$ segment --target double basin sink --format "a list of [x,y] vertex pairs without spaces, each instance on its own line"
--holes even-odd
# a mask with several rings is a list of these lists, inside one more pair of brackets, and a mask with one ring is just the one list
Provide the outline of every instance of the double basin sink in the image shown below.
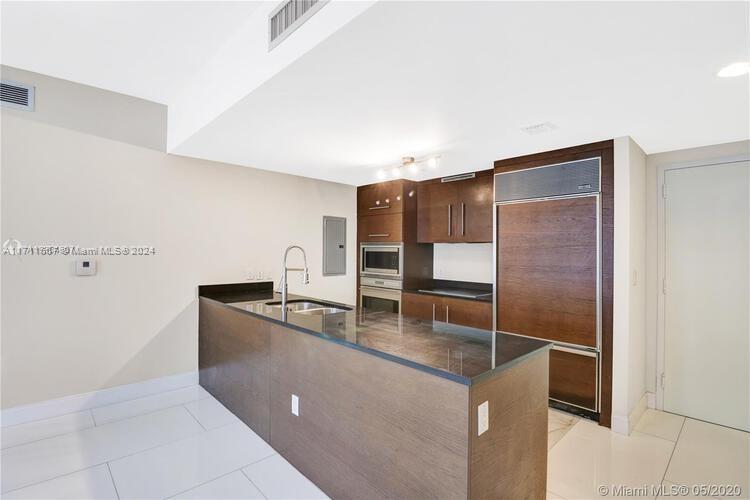
[[[286,311],[294,313],[308,315],[323,315],[339,313],[350,311],[353,310],[350,308],[328,303],[304,299],[295,299],[286,301]],[[266,302],[266,306],[276,307],[281,309],[282,305],[281,301]]]

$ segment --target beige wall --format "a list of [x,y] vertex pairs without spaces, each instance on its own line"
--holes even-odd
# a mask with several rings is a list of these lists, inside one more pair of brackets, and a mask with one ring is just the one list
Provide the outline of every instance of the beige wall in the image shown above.
[[739,141],[730,143],[652,154],[647,157],[646,184],[646,211],[647,217],[646,240],[646,276],[647,280],[646,295],[646,384],[648,392],[655,393],[657,380],[656,344],[658,313],[658,295],[661,289],[658,280],[658,221],[657,202],[660,191],[662,180],[657,178],[657,171],[660,166],[681,164],[699,161],[705,161],[750,155],[750,141]]
[[646,360],[645,345],[645,268],[646,252],[645,245],[646,223],[645,202],[646,156],[642,149],[629,137],[615,138],[614,152],[615,186],[614,288],[613,341],[613,430],[627,434],[631,429],[630,416],[645,393],[645,364]]
[[[301,244],[308,252],[312,283],[305,288],[292,276],[290,291],[348,303],[355,302],[356,189],[351,186],[180,157],[35,120],[32,114],[9,113],[2,109],[2,241],[13,237],[26,244],[147,245],[156,247],[156,256],[98,256],[99,273],[91,278],[71,275],[72,256],[2,256],[2,408],[66,396],[197,369],[197,313],[196,290],[197,284],[243,281],[249,268],[268,272],[278,281],[283,250],[289,244]],[[322,216],[346,216],[348,223],[348,247],[347,276],[322,277]]]

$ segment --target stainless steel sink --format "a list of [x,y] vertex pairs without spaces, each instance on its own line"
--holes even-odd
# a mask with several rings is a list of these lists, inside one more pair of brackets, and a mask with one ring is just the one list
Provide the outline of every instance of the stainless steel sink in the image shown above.
[[[319,315],[331,314],[351,311],[351,308],[321,302],[300,299],[300,300],[288,300],[286,306],[287,311],[300,314]],[[269,306],[281,308],[283,304],[279,301],[265,303]]]

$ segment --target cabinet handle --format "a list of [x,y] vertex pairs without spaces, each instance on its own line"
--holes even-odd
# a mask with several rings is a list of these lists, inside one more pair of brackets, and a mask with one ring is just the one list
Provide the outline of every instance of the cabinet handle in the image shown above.
[[432,320],[435,321],[436,313],[436,306],[433,302],[432,307]]
[[388,233],[372,233],[367,235],[369,236],[367,237],[387,237],[391,235]]
[[384,205],[382,206],[378,206],[370,207],[367,209],[372,210],[389,209],[390,207],[390,205]]
[[448,204],[448,236],[452,236],[452,204]]
[[449,323],[449,307],[450,306],[446,305],[446,323]]
[[462,201],[461,206],[461,234],[465,236],[465,205]]

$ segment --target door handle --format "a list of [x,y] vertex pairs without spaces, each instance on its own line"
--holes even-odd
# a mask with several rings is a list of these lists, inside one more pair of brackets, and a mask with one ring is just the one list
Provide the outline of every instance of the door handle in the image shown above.
[[390,207],[390,205],[384,205],[382,206],[378,206],[370,207],[367,209],[372,210],[389,209]]
[[449,323],[449,307],[450,306],[446,305],[446,323]]
[[452,236],[452,204],[448,204],[448,236]]
[[367,235],[369,236],[367,237],[387,237],[391,235],[388,233],[372,233]]
[[465,236],[465,205],[462,201],[461,206],[461,234]]
[[436,306],[433,302],[432,307],[432,320],[435,321],[436,310]]

